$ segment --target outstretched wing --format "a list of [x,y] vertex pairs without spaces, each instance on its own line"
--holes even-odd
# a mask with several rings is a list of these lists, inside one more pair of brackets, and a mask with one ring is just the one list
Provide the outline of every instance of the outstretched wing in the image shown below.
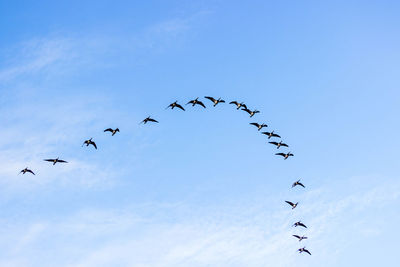
[[29,169],[25,171],[32,173],[34,176],[35,174],[31,169],[30,171]]
[[158,123],[158,121],[154,119],[150,118],[148,118],[148,121],[154,122]]
[[203,107],[203,108],[207,108],[206,107],[203,102],[199,101],[197,101],[197,104]]
[[275,137],[281,138],[281,136],[277,134],[273,133],[272,136]]
[[272,134],[269,132],[262,132],[262,134],[270,136]]
[[303,251],[309,254],[310,256],[311,254],[307,249],[303,249]]
[[276,142],[269,142],[269,143],[277,146],[279,144]]
[[257,127],[261,126],[257,123],[250,123],[250,125],[253,125]]
[[238,105],[240,104],[236,101],[232,101],[228,104],[233,104]]
[[63,160],[58,160],[59,163],[69,163],[67,161]]
[[179,104],[174,105],[178,108],[179,108],[184,111],[186,110]]
[[55,160],[53,159],[44,159],[44,161],[53,162]]
[[287,203],[292,206],[294,206],[294,203],[293,203],[289,201],[284,201]]
[[302,224],[304,223],[299,222],[298,225],[299,226],[303,226],[301,227],[307,228],[306,225]]
[[95,142],[91,142],[90,144],[92,144],[95,148],[96,150],[97,148],[97,146]]
[[220,103],[225,103],[225,100],[220,99],[219,102]]
[[288,156],[294,156],[294,154],[290,153],[289,152]]
[[283,153],[277,153],[274,155],[279,155],[285,157],[285,154]]
[[250,114],[251,114],[251,111],[250,110],[246,108],[242,108],[241,110],[242,110]]
[[210,100],[211,101],[215,103],[217,100],[214,98],[209,96],[205,96],[205,98]]
[[192,104],[193,104],[195,100],[192,100],[190,101],[185,105]]
[[281,146],[288,147],[289,147],[287,144],[283,143],[281,143]]
[[110,128],[108,128],[103,131],[105,132],[110,131],[108,132],[112,132],[114,131]]
[[299,239],[300,239],[300,236],[296,235],[292,235],[295,237]]
[[297,185],[302,186],[304,188],[306,187],[301,183],[299,182],[298,181]]

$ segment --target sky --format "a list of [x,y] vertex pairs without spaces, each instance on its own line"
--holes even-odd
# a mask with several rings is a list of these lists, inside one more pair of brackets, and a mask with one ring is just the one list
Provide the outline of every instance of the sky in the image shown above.
[[[0,266],[263,266],[397,266],[400,213],[400,182],[397,152],[399,148],[400,58],[400,4],[396,1],[182,1],[0,1],[0,262]],[[268,131],[275,130],[290,147],[277,150],[250,122],[268,123]],[[261,111],[252,118],[228,103],[215,106],[203,97],[207,95],[245,102],[249,108]],[[185,104],[198,96],[208,108],[185,106],[186,111],[164,109],[173,101]],[[52,165],[42,159],[58,157],[67,160],[67,164]],[[92,137],[99,148],[82,147],[83,141]],[[147,115],[159,120],[158,124],[139,124]],[[275,155],[279,151],[291,152],[295,155],[287,160]],[[121,129],[114,137],[102,131],[108,127]],[[308,229],[293,228],[292,224],[300,219]],[[32,169],[37,175],[18,174],[25,167]],[[292,183],[299,179],[307,186],[291,188]],[[292,234],[306,235],[309,239],[298,242]],[[298,254],[297,249],[304,246],[313,254]],[[300,203],[293,211],[284,200]]]

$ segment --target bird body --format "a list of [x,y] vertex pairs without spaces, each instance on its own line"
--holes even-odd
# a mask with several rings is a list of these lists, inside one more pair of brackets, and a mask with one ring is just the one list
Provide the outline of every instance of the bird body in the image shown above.
[[309,254],[310,255],[312,254],[304,247],[299,249],[298,248],[299,253],[300,253],[304,252]]
[[274,131],[270,132],[263,132],[261,133],[268,136],[268,140],[269,139],[272,137],[282,138],[279,136],[280,135],[274,133]]
[[86,144],[86,146],[93,145],[96,150],[97,148],[97,146],[95,142],[91,140],[93,139],[91,137],[89,140],[85,140],[82,146]]
[[114,131],[112,128],[108,128],[103,131],[106,132],[108,131],[112,133],[112,137],[113,136],[117,133],[115,132],[119,132],[119,130],[117,127]]
[[186,110],[181,106],[181,105],[176,102],[178,101],[176,101],[172,103],[166,108],[172,107],[170,108],[173,109],[176,107],[184,111]]
[[203,107],[203,108],[207,108],[206,107],[203,102],[199,101],[197,97],[196,99],[192,100],[191,100],[185,105],[192,104],[192,106],[199,105]]
[[298,180],[292,184],[292,188],[298,185],[303,187],[304,188],[306,187],[299,181],[301,180]]
[[277,148],[278,150],[282,145],[283,147],[287,147],[289,146],[281,141],[279,143],[277,142],[268,142],[271,144],[275,145]]
[[292,225],[295,227],[301,226],[302,227],[307,228],[307,226],[305,225],[300,221],[296,222]]
[[214,105],[214,108],[217,104],[221,103],[225,103],[225,101],[220,98],[216,99],[212,97],[208,96],[205,96],[206,99],[208,99],[214,103],[213,107]]
[[258,129],[259,132],[262,128],[267,127],[268,127],[268,125],[263,123],[264,124],[260,124],[253,122],[254,123],[250,123],[250,125],[253,125],[257,127]]
[[237,110],[239,110],[241,107],[246,108],[248,107],[242,102],[240,103],[236,101],[232,101],[228,104],[235,104],[237,106]]
[[295,203],[288,201],[284,201],[287,203],[290,205],[291,205],[292,209],[296,208],[298,204],[298,203],[299,202]]
[[35,173],[31,170],[26,167],[26,168],[20,171],[20,173],[25,174],[27,172],[31,173],[31,174],[35,175]]
[[54,159],[44,159],[44,161],[52,162],[53,164],[54,165],[59,162],[60,163],[68,163],[68,162],[64,160],[61,160],[58,158]]
[[252,111],[247,108],[242,108],[241,110],[245,111],[246,112],[251,116],[249,117],[253,117],[256,113],[259,113],[259,111],[257,110]]
[[293,156],[295,155],[289,152],[287,153],[277,153],[274,155],[279,155],[285,158],[283,159],[285,160],[291,156]]
[[297,235],[292,235],[300,240],[299,241],[299,242],[305,239],[308,239],[308,237],[303,236],[305,235],[301,236]]
[[146,124],[148,122],[153,122],[158,123],[158,121],[154,119],[149,116],[148,117],[144,119],[141,123]]

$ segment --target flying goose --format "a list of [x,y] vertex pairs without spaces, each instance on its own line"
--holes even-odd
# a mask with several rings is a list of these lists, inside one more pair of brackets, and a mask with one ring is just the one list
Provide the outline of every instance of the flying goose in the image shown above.
[[237,110],[239,110],[241,107],[246,108],[248,107],[242,102],[240,103],[236,101],[232,101],[228,104],[235,104],[237,106]]
[[295,227],[300,226],[306,228],[308,227],[305,225],[300,221],[296,222],[292,225]]
[[304,239],[308,239],[308,237],[303,236],[305,235],[301,236],[297,235],[292,235],[300,240],[299,241],[299,242],[303,240]]
[[213,107],[214,105],[214,108],[217,104],[221,103],[225,103],[225,101],[220,98],[216,99],[212,97],[208,96],[205,96],[206,99],[208,99],[214,103]]
[[292,188],[298,185],[303,187],[304,189],[305,187],[300,181],[300,179],[298,180],[292,184]]
[[284,161],[285,160],[291,156],[293,156],[295,155],[289,152],[287,153],[277,153],[274,155],[279,155],[284,157]]
[[27,172],[31,173],[31,174],[35,175],[35,173],[31,170],[27,168],[29,167],[26,167],[26,168],[20,171],[20,173],[25,174]]
[[192,106],[195,106],[196,104],[202,106],[203,108],[207,108],[206,107],[203,102],[199,101],[198,98],[199,97],[195,98],[197,99],[191,100],[185,105],[192,104]]
[[261,133],[268,136],[268,140],[269,139],[272,137],[282,138],[279,136],[280,135],[274,133],[274,131],[270,132],[263,132]]
[[251,116],[249,117],[253,117],[256,113],[260,113],[260,111],[256,110],[252,111],[247,108],[242,108],[241,110],[245,111],[246,112]]
[[267,127],[268,127],[268,125],[263,123],[264,124],[260,124],[253,122],[254,123],[250,123],[250,125],[253,125],[257,127],[258,129],[259,132],[262,128]]
[[148,122],[153,122],[158,123],[158,121],[154,119],[149,116],[148,117],[144,119],[141,123],[146,124]]
[[83,144],[82,145],[82,146],[86,144],[86,146],[93,145],[96,150],[97,148],[96,144],[93,140],[92,142],[92,138],[88,139],[90,140],[85,140]]
[[298,249],[299,253],[305,252],[309,254],[310,255],[312,254],[304,247],[302,248]]
[[284,201],[287,203],[291,206],[292,206],[292,209],[296,208],[298,204],[298,203],[299,202],[295,203],[288,201]]
[[117,128],[114,130],[110,128],[108,128],[104,130],[104,132],[108,132],[107,131],[112,133],[112,135],[113,137],[116,133],[117,132],[121,131],[118,129],[120,128]]
[[181,106],[181,105],[176,102],[178,101],[176,101],[172,103],[165,109],[167,109],[171,107],[171,109],[174,109],[176,107],[184,111],[186,110]]
[[279,143],[277,142],[268,142],[271,144],[276,145],[276,146],[278,150],[281,146],[285,147],[287,147],[289,146],[281,141]]
[[67,161],[61,160],[58,158],[54,159],[44,159],[44,161],[53,162],[53,164],[54,166],[57,162],[62,163],[67,163]]

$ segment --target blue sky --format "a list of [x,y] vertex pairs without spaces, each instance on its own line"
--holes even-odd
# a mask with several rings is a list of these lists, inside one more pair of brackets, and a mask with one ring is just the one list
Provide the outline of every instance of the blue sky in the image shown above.
[[[62,3],[51,1],[0,1],[0,124],[0,266],[294,266],[396,266],[400,197],[397,151],[400,146],[398,136],[400,39],[399,3],[391,1],[280,1],[215,1],[66,1]],[[241,101],[262,112],[252,118],[227,103],[214,107],[206,100],[207,109],[187,107],[187,111],[164,110],[168,104],[177,100],[181,103],[207,95]],[[264,122],[281,135],[295,156],[285,161],[274,155],[277,151],[249,122]],[[42,159],[60,156],[69,164],[52,166]],[[139,125],[140,121],[150,115],[161,122],[156,125]],[[91,136],[97,143],[99,150],[80,146]],[[300,219],[310,227],[306,230],[293,229],[290,225]],[[102,132],[107,127],[118,127],[122,131],[113,137]],[[314,255],[298,255],[296,251],[304,244]],[[19,170],[29,166],[37,175],[18,175]],[[291,234],[306,234],[310,239],[298,243]],[[290,187],[300,177],[307,189]],[[295,210],[290,210],[284,200],[300,202]]]

